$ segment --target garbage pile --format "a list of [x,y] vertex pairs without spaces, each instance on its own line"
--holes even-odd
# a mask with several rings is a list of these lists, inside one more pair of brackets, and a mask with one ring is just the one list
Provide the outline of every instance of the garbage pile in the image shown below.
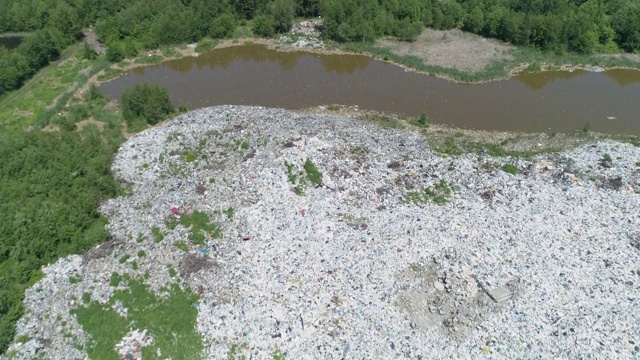
[[295,24],[288,35],[283,35],[279,37],[277,41],[280,43],[286,43],[293,47],[308,48],[324,48],[324,42],[320,39],[322,28],[322,20],[319,19],[315,20],[306,20]]
[[122,360],[127,360],[142,359],[141,348],[147,346],[151,344],[153,340],[151,337],[146,334],[147,330],[140,331],[137,329],[132,331],[124,337],[122,341],[118,343],[115,347]]
[[[37,345],[51,358],[83,357],[83,353],[59,333],[59,322],[42,320],[59,314],[66,321],[65,330],[84,343],[88,338],[69,312],[86,291],[93,301],[106,302],[115,290],[108,280],[113,272],[141,278],[154,292],[177,281],[199,294],[197,327],[206,341],[205,358],[222,359],[240,343],[247,358],[271,358],[276,349],[288,359],[435,358],[632,358],[640,356],[640,314],[638,307],[640,288],[640,149],[629,144],[605,141],[558,154],[541,155],[529,160],[495,157],[480,153],[451,157],[434,152],[423,136],[409,129],[382,129],[358,119],[245,106],[219,106],[186,113],[129,139],[120,149],[112,164],[116,177],[130,188],[130,194],[104,203],[101,207],[114,240],[83,255],[64,258],[44,269],[45,277],[26,292],[25,315],[18,324],[18,334],[28,334],[31,341],[10,347],[20,358]],[[144,251],[135,268],[122,255]],[[126,317],[127,311],[118,306],[117,313]],[[166,268],[176,269],[173,278]]]

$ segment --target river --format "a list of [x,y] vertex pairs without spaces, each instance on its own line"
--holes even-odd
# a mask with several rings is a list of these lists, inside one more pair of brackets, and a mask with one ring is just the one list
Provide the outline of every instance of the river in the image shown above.
[[506,80],[482,84],[460,84],[409,71],[395,65],[360,55],[328,55],[303,52],[279,52],[257,44],[218,49],[198,57],[188,57],[133,69],[121,77],[99,87],[112,99],[119,98],[123,90],[135,84],[146,82],[161,84],[168,87],[172,101],[177,105],[184,105],[191,109],[223,104],[256,105],[294,109],[331,104],[356,105],[360,108],[416,116],[426,111],[432,122],[466,129],[531,132],[568,132],[583,128],[587,122],[592,130],[605,133],[640,135],[640,70],[613,70],[597,73],[583,71],[525,74]]

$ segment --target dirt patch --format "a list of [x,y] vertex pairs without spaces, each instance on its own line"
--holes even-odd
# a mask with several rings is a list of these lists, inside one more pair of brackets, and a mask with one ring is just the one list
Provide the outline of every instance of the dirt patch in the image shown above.
[[34,115],[35,114],[31,111],[28,111],[19,109],[15,109],[13,112],[13,115],[17,117],[29,117]]
[[92,29],[88,29],[83,32],[85,38],[85,42],[92,47],[97,54],[100,55],[104,54],[106,51],[106,47],[98,40],[97,36],[93,30]]
[[180,275],[184,278],[189,278],[192,274],[205,269],[211,269],[216,265],[206,257],[202,255],[192,254],[186,254],[181,260],[179,265]]
[[640,63],[640,54],[620,53],[618,54],[605,54],[597,55],[604,58],[622,58],[626,59]]
[[104,127],[105,123],[96,120],[92,117],[88,118],[88,119],[81,121],[76,124],[77,126],[77,131],[81,131],[84,127],[90,124],[93,124],[97,126],[100,131],[102,131]]
[[[488,289],[483,289],[473,277],[465,278],[458,276],[455,271],[444,266],[443,261],[436,262],[429,261],[425,264],[415,263],[397,275],[397,279],[400,289],[396,304],[408,317],[411,321],[410,328],[421,328],[425,329],[434,328],[446,335],[451,340],[461,343],[465,340],[468,333],[489,318],[502,311],[504,303],[493,300]],[[517,299],[522,287],[520,281],[512,280],[503,289],[507,298]],[[456,255],[455,251],[448,250],[446,256],[451,257]]]
[[47,132],[56,132],[60,131],[59,125],[49,124],[43,128],[42,131]]
[[87,263],[92,260],[104,258],[112,251],[116,248],[120,246],[123,242],[122,240],[116,237],[112,237],[111,239],[104,243],[99,245],[83,254],[82,261],[83,266],[86,266]]
[[425,29],[415,42],[405,42],[387,38],[380,39],[376,42],[377,46],[387,48],[396,54],[415,56],[423,60],[426,65],[440,66],[446,68],[454,68],[462,71],[475,72],[483,70],[492,62],[514,60],[512,52],[516,47],[494,40],[487,39],[476,35],[463,32],[459,29],[443,31],[439,30]]

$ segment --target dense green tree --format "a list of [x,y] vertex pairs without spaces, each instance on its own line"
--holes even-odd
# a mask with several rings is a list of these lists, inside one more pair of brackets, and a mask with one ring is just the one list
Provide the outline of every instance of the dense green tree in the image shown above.
[[236,19],[234,15],[230,13],[225,13],[213,18],[211,24],[209,34],[212,38],[223,38],[228,37],[232,35],[237,25]]
[[130,124],[136,120],[143,120],[147,123],[153,125],[157,123],[175,111],[175,109],[170,100],[168,91],[166,88],[159,85],[145,83],[136,85],[124,91],[121,98],[121,105],[123,118]]
[[485,22],[484,21],[484,14],[482,10],[479,6],[475,6],[471,11],[466,14],[463,20],[463,29],[470,32],[475,33],[480,33],[484,27]]
[[275,33],[275,23],[272,17],[268,16],[264,14],[260,14],[254,18],[253,25],[253,29],[252,27],[253,32],[259,36],[266,37],[272,37]]
[[106,56],[109,61],[114,62],[118,62],[123,60],[125,56],[124,53],[123,47],[120,43],[114,42],[107,44],[106,49]]
[[306,17],[315,17],[319,15],[320,8],[319,4],[319,0],[296,0],[295,8],[297,16]]
[[110,162],[122,139],[118,129],[101,134],[97,131],[90,131],[88,127],[83,133],[73,132],[50,133],[37,131],[25,132],[16,136],[0,135],[0,180],[3,185],[0,189],[0,211],[3,215],[0,228],[0,352],[4,351],[14,335],[15,323],[22,313],[22,300],[25,287],[39,278],[39,268],[63,255],[82,252],[107,239],[109,235],[105,228],[106,220],[97,211],[97,204],[120,193],[118,187],[110,173]]
[[268,9],[268,14],[273,18],[274,24],[274,29],[277,33],[281,33],[288,32],[292,28],[295,11],[295,6],[293,0],[275,0],[269,4]]
[[616,12],[613,17],[612,22],[613,29],[615,30],[617,39],[620,46],[627,51],[631,52],[634,51],[640,51],[640,4],[635,3],[635,4],[628,3],[628,4]]

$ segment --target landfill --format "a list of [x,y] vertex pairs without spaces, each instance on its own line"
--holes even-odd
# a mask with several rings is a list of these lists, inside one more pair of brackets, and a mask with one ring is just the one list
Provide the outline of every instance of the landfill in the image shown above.
[[[92,301],[107,302],[115,291],[108,279],[114,271],[140,277],[154,291],[176,282],[199,293],[197,327],[205,342],[204,358],[224,359],[235,344],[247,344],[241,350],[247,359],[270,359],[276,349],[288,359],[476,359],[585,358],[632,359],[640,356],[640,147],[606,140],[558,153],[541,154],[525,160],[477,153],[449,156],[436,152],[419,132],[409,129],[387,129],[347,116],[296,113],[285,110],[242,106],[218,106],[185,113],[130,138],[113,159],[113,174],[129,189],[127,195],[106,201],[99,209],[108,219],[112,240],[82,255],[67,256],[44,268],[45,277],[25,292],[25,314],[18,323],[17,334],[28,334],[29,341],[12,344],[9,350],[15,358],[79,359],[88,358],[81,345],[90,339],[69,310],[79,306],[83,293],[90,292]],[[153,346],[154,333],[135,328],[118,346],[118,351],[139,358],[140,346]],[[172,221],[200,212],[219,225],[219,234],[181,225],[171,226]],[[121,255],[145,251],[134,270]],[[57,317],[65,321],[65,338],[58,322],[43,320]],[[119,304],[113,310],[126,318],[128,310]],[[176,278],[167,273],[167,266],[178,269]],[[153,241],[159,230],[163,241]]]

